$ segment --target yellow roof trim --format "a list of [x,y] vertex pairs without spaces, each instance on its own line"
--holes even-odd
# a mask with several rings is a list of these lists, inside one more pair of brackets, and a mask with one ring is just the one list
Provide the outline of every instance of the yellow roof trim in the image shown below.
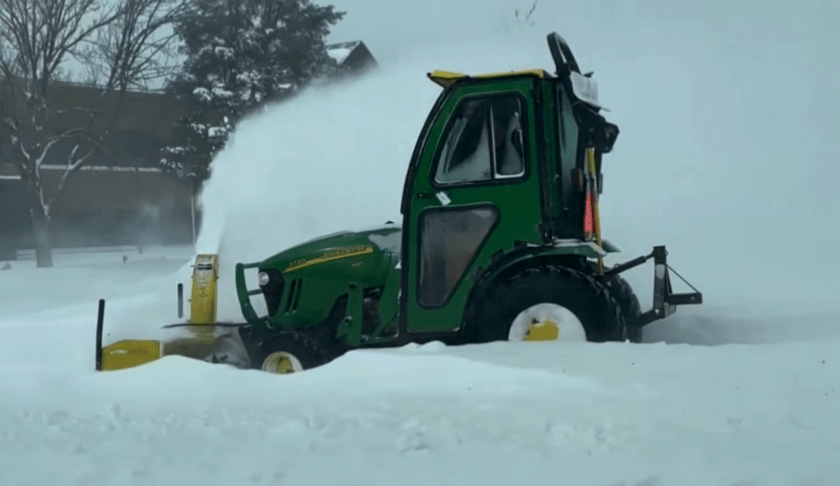
[[440,70],[436,70],[428,74],[428,77],[434,82],[444,88],[448,87],[460,80],[469,78],[480,79],[497,79],[522,76],[535,76],[541,79],[547,76],[546,70],[541,69],[529,69],[525,70],[516,70],[512,71],[471,75],[460,73]]

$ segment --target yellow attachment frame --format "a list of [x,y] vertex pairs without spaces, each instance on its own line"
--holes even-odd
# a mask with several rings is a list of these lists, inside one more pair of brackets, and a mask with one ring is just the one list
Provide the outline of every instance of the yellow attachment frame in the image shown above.
[[102,348],[101,353],[101,371],[111,371],[134,367],[157,360],[166,355],[177,355],[200,358],[214,348],[217,340],[215,327],[217,312],[217,282],[219,274],[219,260],[217,254],[201,254],[196,256],[192,278],[192,288],[189,323],[200,326],[189,328],[191,337],[183,337],[169,341],[130,339],[118,341]]
[[159,359],[163,356],[162,342],[154,340],[132,340],[122,340],[102,348],[102,371],[108,371],[134,367]]

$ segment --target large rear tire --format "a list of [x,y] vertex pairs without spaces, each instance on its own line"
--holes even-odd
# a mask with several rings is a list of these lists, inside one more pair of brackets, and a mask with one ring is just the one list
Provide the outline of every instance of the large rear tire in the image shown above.
[[541,318],[545,321],[558,324],[559,332],[536,331],[549,339],[556,336],[556,340],[579,340],[579,333],[574,330],[578,325],[582,326],[585,340],[592,342],[624,341],[628,338],[625,320],[618,303],[605,285],[583,272],[560,266],[548,265],[522,270],[507,278],[492,282],[474,297],[467,312],[466,327],[468,341],[480,343],[504,340],[515,340],[512,331],[524,317],[533,314],[532,324],[537,325]]
[[612,294],[618,302],[627,324],[627,329],[628,339],[634,343],[639,343],[643,342],[643,327],[636,324],[638,318],[641,314],[641,309],[639,300],[629,283],[619,275],[617,275],[607,281],[607,286]]
[[[633,343],[639,343],[643,342],[643,328],[637,324],[638,318],[641,314],[641,308],[639,300],[631,285],[620,275],[616,275],[606,280],[606,285],[612,295],[619,304],[627,326],[627,332],[628,340]],[[587,262],[584,268],[591,272],[593,275],[597,275],[597,265],[592,262]]]

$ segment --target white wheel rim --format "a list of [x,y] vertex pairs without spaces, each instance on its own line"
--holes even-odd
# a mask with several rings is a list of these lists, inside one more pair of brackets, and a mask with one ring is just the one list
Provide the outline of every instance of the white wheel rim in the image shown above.
[[541,303],[530,307],[519,313],[512,323],[508,337],[509,341],[548,341],[581,342],[586,342],[586,334],[582,323],[578,317],[566,307],[552,303]]
[[262,365],[262,370],[275,374],[288,374],[303,371],[303,367],[299,359],[290,353],[283,351],[277,351],[266,357]]

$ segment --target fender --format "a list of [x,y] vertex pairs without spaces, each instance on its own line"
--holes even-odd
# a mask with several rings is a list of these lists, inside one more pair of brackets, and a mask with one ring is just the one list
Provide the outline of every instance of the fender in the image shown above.
[[484,282],[489,281],[514,268],[519,267],[521,263],[532,261],[536,262],[571,256],[590,258],[602,258],[609,253],[618,252],[618,248],[603,240],[603,246],[598,245],[593,241],[574,239],[556,239],[545,245],[528,245],[523,248],[512,250],[508,254],[497,257],[490,268],[483,271],[479,270],[476,276],[476,289]]
[[607,253],[616,253],[620,252],[620,249],[615,245],[609,241],[607,240],[603,240],[602,239],[601,246]]

